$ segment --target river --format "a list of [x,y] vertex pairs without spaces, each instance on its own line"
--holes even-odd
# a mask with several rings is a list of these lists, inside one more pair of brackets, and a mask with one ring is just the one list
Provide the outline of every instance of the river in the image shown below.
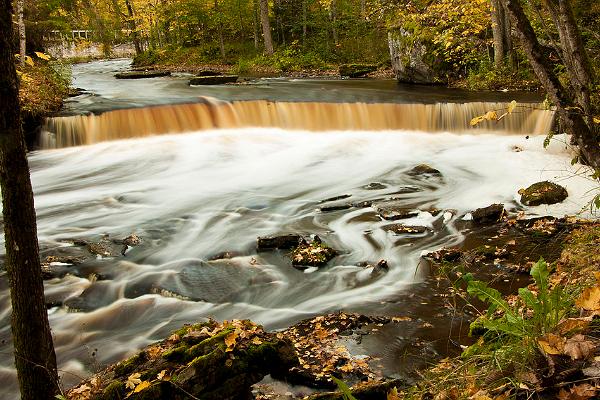
[[[454,345],[447,340],[452,323],[434,311],[443,303],[429,288],[427,268],[419,268],[422,253],[461,243],[469,231],[468,212],[501,201],[510,212],[524,211],[528,216],[573,214],[583,210],[595,183],[577,175],[579,165],[571,166],[572,157],[560,135],[544,150],[544,130],[550,129],[548,111],[525,112],[502,124],[471,128],[468,124],[471,114],[517,97],[519,104],[538,101],[536,94],[472,93],[436,88],[398,86],[394,81],[266,79],[233,86],[189,87],[186,75],[131,81],[115,80],[113,74],[128,67],[130,60],[92,62],[73,66],[74,85],[88,92],[67,101],[62,118],[50,121],[43,138],[29,156],[38,220],[38,234],[43,255],[81,251],[68,238],[99,242],[104,234],[119,239],[135,232],[143,241],[123,256],[97,257],[69,267],[70,274],[45,281],[51,323],[63,383],[69,386],[108,363],[119,360],[183,324],[211,316],[217,319],[250,318],[274,330],[319,313],[341,310],[390,315],[409,315],[434,326],[433,332],[416,328],[403,332],[390,332],[383,357],[390,375],[402,373],[400,357],[417,337],[431,341],[429,355],[442,354]],[[255,253],[257,236],[294,232],[317,235],[341,253],[323,269],[298,270],[281,253]],[[393,222],[382,220],[372,207],[355,207],[329,212],[319,210],[325,204],[356,203],[394,198],[419,212],[405,223],[429,228],[423,235],[395,235],[381,228]],[[10,300],[5,272],[0,277],[0,398],[16,398],[18,389],[10,340]],[[518,190],[545,178],[565,185],[571,196],[559,205],[523,208],[518,202]],[[405,173],[422,162],[441,170],[442,177],[420,177]],[[386,259],[391,269],[377,276],[356,263]],[[211,257],[223,251],[235,252],[235,258],[210,261]],[[404,116],[382,123],[387,109]],[[321,203],[326,198],[350,194],[344,201]],[[315,103],[334,103],[324,115]],[[200,124],[198,115],[209,115],[210,124]],[[268,120],[260,113],[272,108]],[[427,103],[428,109],[410,104]],[[444,210],[438,214],[428,211],[432,208]],[[472,101],[489,103],[461,104]]]

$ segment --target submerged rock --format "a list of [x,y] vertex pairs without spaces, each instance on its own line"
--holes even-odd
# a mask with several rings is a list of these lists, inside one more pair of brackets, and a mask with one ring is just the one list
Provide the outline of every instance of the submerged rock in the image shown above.
[[547,181],[541,181],[533,184],[526,189],[522,189],[518,192],[521,194],[521,203],[528,206],[535,206],[543,204],[547,204],[549,205],[562,202],[564,200],[568,197],[568,192],[563,186]]
[[489,206],[477,209],[471,213],[473,223],[478,225],[493,224],[499,222],[505,214],[504,205],[502,204],[493,204]]
[[217,85],[229,83],[235,83],[238,79],[238,75],[213,75],[211,76],[197,76],[190,79],[189,85]]
[[414,176],[428,175],[435,176],[442,176],[442,174],[439,170],[434,168],[427,164],[419,164],[410,170],[406,172],[407,175]]
[[324,203],[331,202],[348,198],[352,196],[351,194],[345,194],[337,196],[336,196],[325,199],[320,201],[322,203]]
[[410,218],[418,215],[418,211],[411,208],[407,208],[405,203],[401,201],[389,201],[373,204],[374,209],[380,216],[382,218],[386,220],[396,220]]
[[371,72],[377,71],[377,65],[361,64],[343,64],[339,66],[339,72],[341,76],[345,77],[356,78],[364,76]]
[[372,182],[362,187],[363,189],[368,190],[379,190],[386,189],[387,187],[385,184],[377,182]]
[[394,224],[388,225],[383,227],[383,230],[397,234],[421,234],[426,232],[429,230],[423,226],[415,226],[400,224]]
[[302,236],[298,234],[288,234],[284,235],[272,236],[257,237],[257,251],[268,251],[278,249],[291,249],[296,247],[305,242]]
[[298,360],[293,346],[280,334],[267,333],[260,326],[248,321],[234,321],[218,324],[213,321],[191,325],[187,325],[175,332],[166,340],[153,344],[126,360],[111,366],[67,392],[67,398],[75,398],[75,394],[85,394],[85,398],[108,400],[128,398],[134,400],[158,400],[162,399],[179,400],[194,398],[209,400],[234,400],[250,398],[251,385],[260,381],[265,375],[280,376],[292,368],[298,366]]
[[170,71],[148,70],[150,71],[138,71],[124,72],[115,74],[116,79],[138,79],[147,78],[162,77],[171,75]]

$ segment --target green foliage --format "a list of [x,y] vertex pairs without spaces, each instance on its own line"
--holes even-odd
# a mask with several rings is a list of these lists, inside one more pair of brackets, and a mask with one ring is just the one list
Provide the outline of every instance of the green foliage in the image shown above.
[[357,400],[352,394],[350,389],[345,382],[342,381],[332,376],[332,379],[337,386],[339,391],[340,391],[344,400]]
[[532,71],[527,67],[521,67],[515,70],[513,67],[506,65],[501,68],[497,68],[489,59],[482,59],[479,63],[469,70],[465,82],[466,89],[475,90],[491,90],[514,89],[522,90],[525,89],[537,89],[538,83]]
[[496,289],[488,287],[486,283],[474,280],[470,277],[465,278],[468,282],[467,291],[470,295],[484,302],[489,306],[487,312],[474,323],[474,327],[485,329],[484,338],[489,340],[500,337],[508,337],[512,339],[532,344],[535,339],[552,331],[571,309],[573,302],[572,296],[564,291],[562,287],[557,285],[550,289],[548,280],[550,274],[548,264],[541,258],[532,268],[530,273],[537,286],[537,295],[527,288],[519,288],[519,303],[515,305],[509,304]]

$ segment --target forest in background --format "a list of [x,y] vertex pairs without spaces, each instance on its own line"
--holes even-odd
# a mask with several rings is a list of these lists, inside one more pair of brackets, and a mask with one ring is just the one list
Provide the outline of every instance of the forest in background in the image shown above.
[[[423,44],[425,51],[417,57],[434,70],[436,79],[472,89],[487,89],[537,87],[537,82],[511,29],[508,17],[496,0],[410,0],[404,1],[382,0],[175,0],[47,0],[39,1],[25,0],[24,13],[29,50],[43,50],[50,38],[62,34],[69,36],[72,29],[92,31],[88,38],[74,39],[82,45],[90,41],[102,43],[105,55],[110,56],[112,45],[125,42],[135,43],[138,64],[194,65],[212,63],[231,65],[236,73],[268,72],[277,73],[306,70],[327,70],[343,63],[368,63],[384,67],[390,65],[389,38],[400,38],[405,51],[403,57],[415,57],[415,49]],[[596,68],[600,61],[600,4],[592,0],[577,0],[572,2],[572,7],[587,49]],[[551,16],[539,0],[524,2],[524,9],[550,58],[555,62],[557,72],[561,73],[560,41]]]

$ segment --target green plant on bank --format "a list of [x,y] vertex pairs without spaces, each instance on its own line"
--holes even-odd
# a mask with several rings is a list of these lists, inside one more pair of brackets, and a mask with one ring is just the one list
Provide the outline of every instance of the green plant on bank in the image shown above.
[[343,400],[357,400],[352,394],[350,389],[345,382],[332,376],[331,378],[337,386],[341,394],[342,394]]
[[[471,324],[471,333],[483,332],[479,342],[465,351],[463,357],[468,358],[477,354],[484,348],[494,353],[494,359],[500,368],[508,366],[510,363],[525,364],[538,354],[537,347],[537,339],[553,331],[572,309],[575,294],[567,292],[560,286],[549,287],[549,277],[550,273],[547,262],[541,258],[532,268],[530,273],[534,280],[537,287],[537,293],[532,292],[529,288],[520,288],[518,292],[518,301],[514,304],[508,303],[496,289],[491,288],[484,282],[472,280],[472,275],[468,274],[465,276],[468,294],[479,299],[488,305],[487,312]],[[515,352],[520,354],[521,359],[514,359]]]

